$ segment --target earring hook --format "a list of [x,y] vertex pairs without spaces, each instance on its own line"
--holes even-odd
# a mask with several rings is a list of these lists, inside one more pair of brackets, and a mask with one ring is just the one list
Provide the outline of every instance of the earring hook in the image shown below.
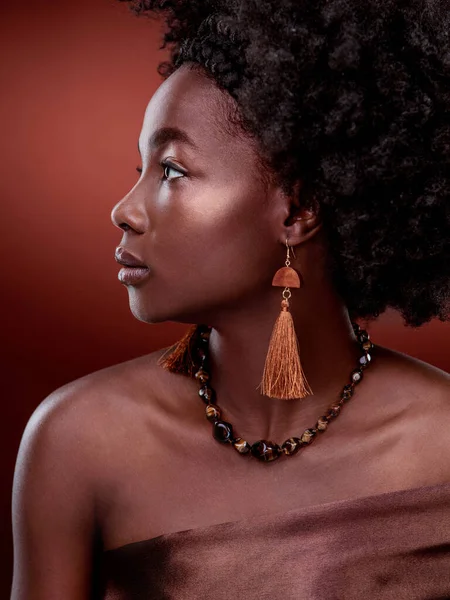
[[289,248],[292,252],[293,256],[296,257],[294,250],[292,246],[290,248],[288,244],[288,237],[286,237],[286,241],[287,253],[288,259],[289,257]]

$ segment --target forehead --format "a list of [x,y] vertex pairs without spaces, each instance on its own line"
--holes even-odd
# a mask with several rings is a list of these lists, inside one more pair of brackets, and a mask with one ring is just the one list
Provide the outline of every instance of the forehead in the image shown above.
[[152,97],[146,109],[140,140],[141,149],[145,149],[148,141],[157,130],[166,127],[178,128],[186,132],[197,146],[199,151],[211,152],[212,148],[217,148],[218,141],[221,145],[236,144],[248,145],[249,141],[242,133],[238,136],[238,130],[232,128],[228,117],[230,110],[235,104],[234,100],[219,89],[200,69],[182,65],[167,79],[161,84]]

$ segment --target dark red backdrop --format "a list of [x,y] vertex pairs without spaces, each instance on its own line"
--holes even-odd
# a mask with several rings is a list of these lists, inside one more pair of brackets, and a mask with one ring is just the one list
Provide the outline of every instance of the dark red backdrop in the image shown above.
[[[14,462],[23,428],[33,409],[48,393],[66,382],[103,367],[148,352],[174,341],[185,328],[172,324],[148,326],[135,320],[129,312],[126,289],[116,281],[117,268],[111,256],[121,236],[110,222],[110,209],[136,181],[135,165],[139,163],[136,145],[145,107],[160,81],[155,68],[164,55],[157,51],[160,34],[156,23],[130,15],[126,7],[111,0],[80,0],[72,1],[34,0],[26,3],[10,2],[1,4],[1,105],[0,168],[2,287],[1,295],[3,344],[1,350],[3,413],[1,447],[0,597],[9,596],[11,569],[10,494]],[[396,314],[386,314],[369,329],[378,343],[396,348],[450,371],[450,324],[434,322],[418,330],[406,329]]]

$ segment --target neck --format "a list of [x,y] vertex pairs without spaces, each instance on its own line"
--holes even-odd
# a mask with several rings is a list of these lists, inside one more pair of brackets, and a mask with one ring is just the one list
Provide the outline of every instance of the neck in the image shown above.
[[[222,419],[232,424],[234,433],[252,443],[262,438],[281,444],[287,438],[302,433],[305,428],[314,426],[317,420],[335,400],[339,398],[343,387],[350,382],[350,373],[356,366],[361,352],[355,337],[347,311],[331,289],[309,298],[303,290],[293,292],[290,307],[299,341],[301,364],[314,394],[301,399],[282,400],[265,396],[257,389],[260,384],[272,329],[280,310],[281,288],[273,288],[263,301],[260,297],[257,305],[243,306],[238,312],[234,311],[232,320],[215,319],[209,342],[211,386],[216,392],[218,405],[222,410]],[[303,292],[301,300],[297,297]]]

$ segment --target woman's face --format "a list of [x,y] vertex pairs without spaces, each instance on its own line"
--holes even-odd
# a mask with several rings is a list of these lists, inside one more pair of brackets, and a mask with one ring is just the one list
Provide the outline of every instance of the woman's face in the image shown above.
[[149,267],[144,277],[132,283],[124,281],[129,293],[131,310],[138,319],[151,323],[169,320],[188,323],[204,322],[212,325],[219,312],[258,303],[259,294],[269,291],[274,272],[280,267],[285,253],[274,225],[279,211],[263,178],[252,140],[243,134],[227,132],[224,94],[197,68],[193,69],[184,64],[159,87],[147,107],[139,141],[143,172],[133,188],[112,210],[112,221],[124,230],[121,246]]

